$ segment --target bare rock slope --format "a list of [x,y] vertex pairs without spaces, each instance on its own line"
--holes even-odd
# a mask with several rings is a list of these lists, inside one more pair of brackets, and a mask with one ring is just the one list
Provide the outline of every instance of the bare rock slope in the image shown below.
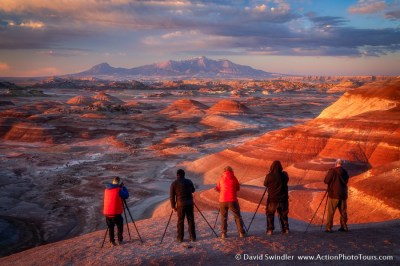
[[161,114],[165,114],[171,116],[171,117],[186,118],[194,117],[198,116],[202,116],[205,114],[205,110],[209,107],[197,101],[189,99],[181,99],[174,102],[169,106],[160,112]]
[[[400,259],[399,244],[400,231],[398,230],[399,222],[372,225],[368,227],[360,226],[347,233],[338,232],[328,235],[315,228],[309,229],[308,234],[303,234],[306,224],[294,220],[290,220],[293,229],[289,235],[276,234],[268,237],[264,232],[265,220],[264,215],[257,215],[252,225],[250,233],[245,239],[239,239],[236,234],[234,221],[230,220],[228,226],[229,230],[227,240],[222,240],[214,235],[200,214],[196,212],[195,217],[196,221],[197,241],[178,243],[175,239],[176,227],[176,214],[172,219],[162,244],[159,244],[169,216],[138,221],[136,223],[144,243],[140,243],[132,223],[129,224],[132,240],[130,240],[126,229],[124,235],[125,243],[120,246],[110,248],[106,240],[105,247],[100,248],[102,243],[105,230],[98,231],[74,238],[33,248],[7,257],[0,258],[0,264],[5,266],[12,265],[155,265],[185,265],[189,264],[204,265],[234,265],[238,264],[252,265],[267,264],[292,265],[296,263],[322,263],[335,266],[339,261],[348,265],[398,265]],[[210,212],[202,212],[209,222],[215,217],[216,213]],[[244,213],[246,224],[251,218],[251,213]],[[216,228],[217,234],[221,232]],[[313,256],[313,258],[300,256]]]
[[[327,170],[332,167],[336,158],[342,158],[346,160],[346,167],[352,177],[350,181],[349,198],[350,219],[352,223],[375,222],[400,218],[400,196],[395,192],[400,190],[400,176],[399,172],[400,154],[400,79],[396,78],[390,81],[378,82],[367,85],[346,93],[335,103],[323,111],[320,116],[306,123],[280,130],[270,132],[256,139],[239,146],[214,154],[203,157],[195,161],[183,164],[186,168],[191,170],[193,175],[200,176],[205,184],[215,184],[221,173],[224,166],[229,165],[233,167],[240,182],[254,186],[261,186],[270,165],[274,160],[280,160],[283,164],[290,177],[290,203],[299,208],[292,208],[291,216],[305,221],[310,218],[323,196],[325,187],[323,180]],[[258,202],[258,200],[244,195],[243,200]]]

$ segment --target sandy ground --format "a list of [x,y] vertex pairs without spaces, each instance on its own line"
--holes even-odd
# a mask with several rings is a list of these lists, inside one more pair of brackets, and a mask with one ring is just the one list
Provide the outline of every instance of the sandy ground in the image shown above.
[[[2,236],[0,242],[0,256],[40,244],[49,243],[98,230],[104,226],[101,211],[104,182],[109,181],[113,175],[122,175],[131,193],[129,204],[135,219],[149,218],[157,205],[168,197],[169,184],[174,178],[177,165],[238,145],[258,136],[266,131],[294,124],[316,116],[326,106],[335,100],[339,95],[295,93],[284,93],[256,98],[234,98],[252,109],[252,113],[229,113],[230,105],[219,105],[217,116],[211,111],[198,116],[198,110],[193,111],[193,106],[181,106],[182,117],[175,117],[175,113],[161,112],[169,107],[177,105],[182,97],[173,91],[171,96],[155,98],[149,97],[157,91],[106,91],[111,96],[123,100],[129,108],[125,111],[95,110],[88,106],[67,104],[68,101],[80,95],[93,100],[97,92],[77,89],[45,90],[52,97],[7,97],[15,106],[2,106],[0,110],[1,139],[0,146],[0,231]],[[218,95],[199,95],[191,98],[211,108],[222,100],[231,98],[229,93]],[[193,176],[200,190],[202,185],[201,175]],[[210,125],[201,121],[212,121]]]
[[[398,265],[400,260],[400,241],[399,220],[382,223],[350,225],[350,231],[346,233],[338,232],[328,234],[320,230],[318,226],[311,226],[305,234],[307,223],[296,220],[290,219],[290,235],[281,235],[278,230],[271,236],[265,235],[265,216],[261,214],[257,215],[250,229],[249,235],[242,240],[238,237],[232,215],[229,215],[228,236],[225,240],[215,237],[210,229],[199,213],[195,213],[197,237],[197,242],[187,242],[188,235],[183,243],[175,242],[176,214],[172,219],[162,244],[159,244],[169,216],[144,220],[135,222],[144,243],[140,243],[132,223],[129,224],[132,240],[130,240],[125,226],[124,236],[126,241],[123,245],[115,247],[109,247],[107,240],[104,248],[100,248],[106,230],[98,231],[74,238],[41,246],[0,259],[0,265],[133,265],[282,265],[305,264],[320,265]],[[216,212],[202,211],[212,225],[216,216]],[[243,213],[246,225],[250,222],[253,213]],[[301,260],[300,256],[314,256],[314,258],[309,257]],[[215,231],[219,234],[219,220]]]

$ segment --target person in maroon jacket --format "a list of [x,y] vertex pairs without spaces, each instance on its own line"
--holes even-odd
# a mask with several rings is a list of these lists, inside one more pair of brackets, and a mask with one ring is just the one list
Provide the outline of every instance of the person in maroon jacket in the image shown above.
[[334,214],[336,209],[338,209],[340,214],[340,222],[341,226],[338,231],[346,232],[348,231],[347,220],[347,209],[348,187],[347,187],[349,176],[347,172],[343,167],[343,160],[337,158],[336,162],[335,167],[330,169],[327,174],[323,182],[328,185],[327,192],[328,192],[327,205],[327,219],[326,228],[325,232],[332,233],[333,220]]
[[230,166],[226,166],[223,174],[219,180],[216,186],[216,190],[220,192],[219,200],[220,204],[221,222],[221,229],[222,233],[221,237],[224,239],[227,235],[227,228],[228,210],[231,210],[234,216],[237,227],[238,232],[240,237],[244,237],[245,233],[243,220],[241,215],[240,208],[237,197],[237,193],[240,189],[240,185],[237,179],[234,174],[233,170]]
[[280,161],[275,161],[271,164],[269,173],[265,176],[264,185],[268,190],[268,194],[266,206],[267,225],[267,229],[266,233],[269,235],[272,235],[274,228],[274,217],[276,211],[278,214],[279,220],[283,234],[288,234],[289,232],[288,215],[289,211],[288,192],[288,184],[289,178],[288,173],[284,171]]
[[114,228],[116,224],[118,231],[118,244],[122,244],[123,240],[123,219],[122,215],[124,207],[123,206],[123,201],[129,197],[129,193],[127,189],[124,185],[120,177],[115,177],[112,182],[112,184],[106,182],[106,187],[104,193],[104,206],[103,213],[106,218],[106,222],[109,230],[110,245],[115,246],[117,245],[115,241]]

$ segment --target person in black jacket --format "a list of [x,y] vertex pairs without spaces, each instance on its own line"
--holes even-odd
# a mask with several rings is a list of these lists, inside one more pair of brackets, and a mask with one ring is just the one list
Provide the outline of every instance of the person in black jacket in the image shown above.
[[335,167],[330,169],[327,174],[323,182],[328,185],[327,192],[328,192],[327,205],[328,209],[327,214],[327,219],[326,228],[325,232],[332,232],[333,220],[334,214],[337,207],[340,214],[340,222],[341,226],[338,231],[346,232],[348,231],[347,222],[347,206],[348,190],[347,186],[349,177],[347,171],[343,167],[343,162],[341,159],[337,159],[336,162]]
[[170,201],[172,209],[177,212],[178,217],[177,228],[177,238],[178,242],[182,242],[184,237],[184,221],[185,215],[187,219],[190,238],[192,242],[196,241],[195,225],[194,216],[194,203],[192,194],[195,190],[194,186],[191,180],[185,178],[185,174],[184,170],[180,169],[177,172],[177,179],[171,184],[170,189]]
[[281,226],[282,233],[287,234],[289,233],[288,214],[289,210],[288,193],[288,183],[289,179],[288,174],[284,172],[280,161],[275,161],[271,164],[269,173],[267,174],[264,182],[264,186],[268,189],[268,194],[266,207],[267,225],[267,230],[266,232],[268,235],[272,235],[274,228],[274,215],[276,211],[279,217],[279,221]]

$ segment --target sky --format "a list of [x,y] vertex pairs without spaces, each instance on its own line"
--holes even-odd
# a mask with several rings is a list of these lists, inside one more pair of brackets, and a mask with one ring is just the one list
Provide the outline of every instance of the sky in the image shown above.
[[211,59],[227,59],[233,62],[270,72],[299,75],[400,75],[400,0],[334,0],[225,0],[216,1],[184,0],[177,1],[145,0],[0,0],[0,77],[63,75],[84,71],[99,63],[107,62],[114,67],[130,68],[170,60],[182,60],[200,56],[205,56]]

